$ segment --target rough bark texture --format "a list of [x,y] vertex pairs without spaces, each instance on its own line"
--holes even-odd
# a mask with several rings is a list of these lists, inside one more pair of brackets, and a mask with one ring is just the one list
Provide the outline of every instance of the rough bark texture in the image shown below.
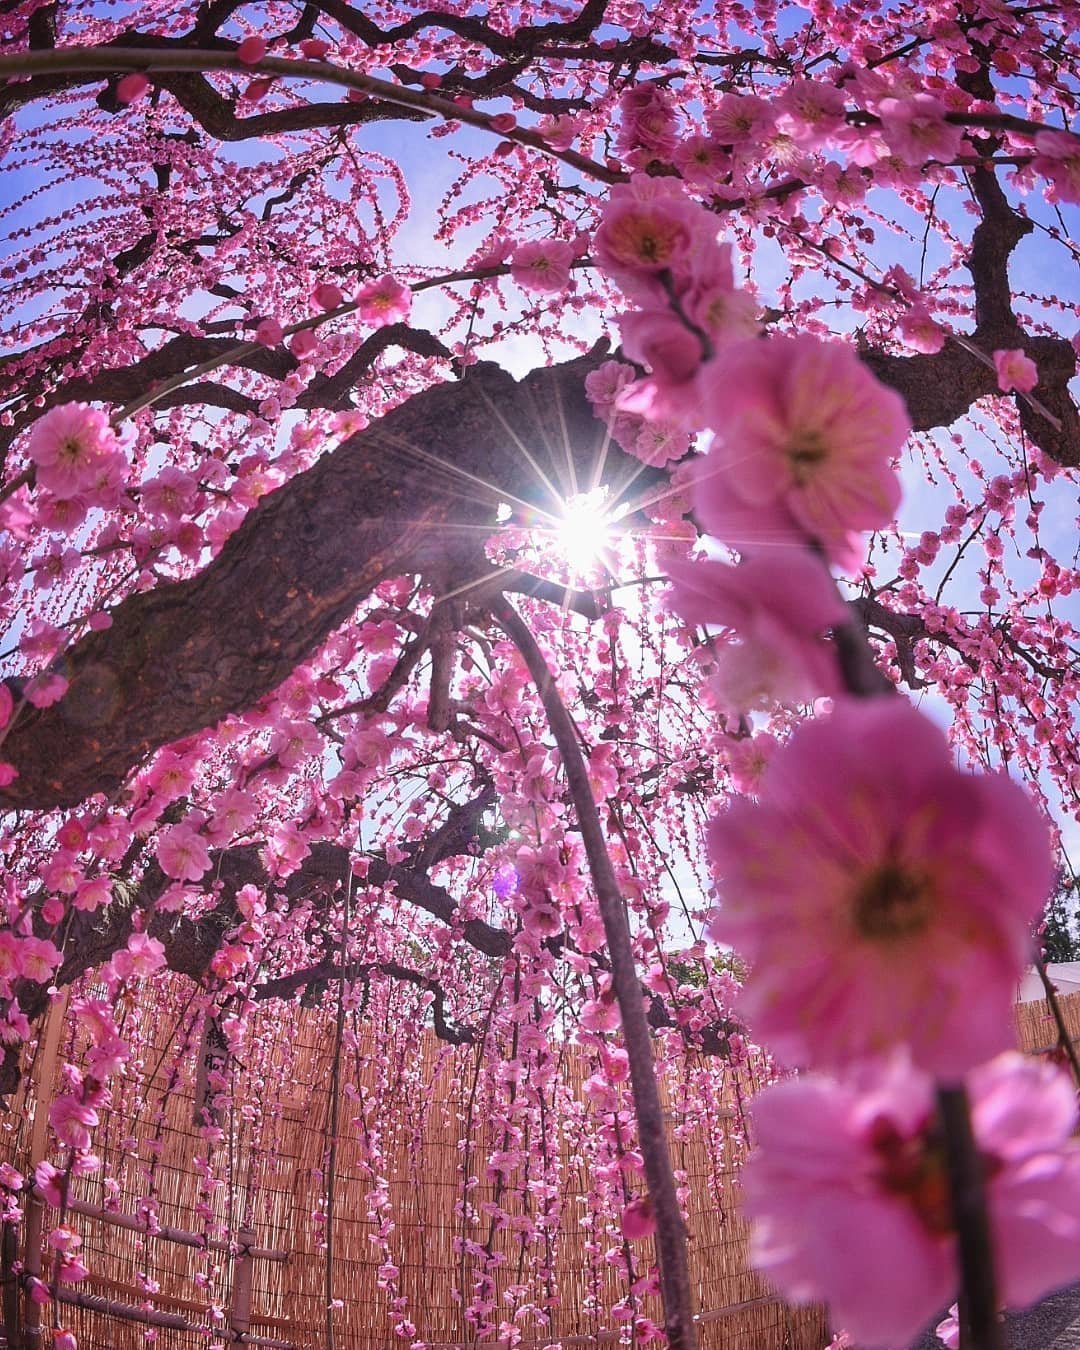
[[[134,764],[158,746],[204,729],[264,697],[351,614],[381,580],[405,573],[422,573],[441,589],[451,590],[488,572],[478,525],[492,524],[499,501],[525,501],[556,509],[556,503],[518,447],[519,439],[553,484],[565,484],[567,446],[582,477],[593,462],[604,434],[582,392],[586,360],[536,371],[519,383],[492,364],[473,367],[464,381],[435,386],[416,396],[263,500],[199,576],[129,597],[112,611],[112,628],[86,637],[67,652],[62,668],[70,687],[62,702],[42,711],[26,707],[5,742],[5,754],[20,772],[0,800],[9,807],[42,808],[75,804],[94,792],[114,792]],[[612,451],[608,462],[628,476],[625,458]]]

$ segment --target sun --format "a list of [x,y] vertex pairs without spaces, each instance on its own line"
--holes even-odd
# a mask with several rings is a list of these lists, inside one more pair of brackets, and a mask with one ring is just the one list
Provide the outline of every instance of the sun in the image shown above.
[[614,540],[611,516],[607,504],[608,488],[603,486],[567,499],[563,505],[560,518],[554,526],[555,545],[574,573],[588,575],[601,565],[604,553],[610,553]]

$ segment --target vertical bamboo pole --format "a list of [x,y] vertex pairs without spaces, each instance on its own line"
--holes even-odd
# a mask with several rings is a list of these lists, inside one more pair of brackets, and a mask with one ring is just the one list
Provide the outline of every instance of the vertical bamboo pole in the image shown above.
[[[60,1044],[65,1025],[69,993],[66,988],[52,1004],[46,1017],[38,1077],[28,1162],[28,1192],[24,1217],[24,1268],[27,1278],[40,1279],[42,1271],[41,1258],[42,1231],[45,1205],[34,1193],[33,1174],[38,1164],[46,1159],[48,1115],[53,1093]],[[22,1343],[25,1350],[37,1350],[41,1340],[40,1322],[41,1306],[27,1293],[24,1300]]]
[[237,1234],[238,1252],[234,1258],[229,1313],[229,1326],[236,1340],[249,1332],[251,1318],[253,1260],[252,1251],[256,1236],[253,1231],[243,1230]]

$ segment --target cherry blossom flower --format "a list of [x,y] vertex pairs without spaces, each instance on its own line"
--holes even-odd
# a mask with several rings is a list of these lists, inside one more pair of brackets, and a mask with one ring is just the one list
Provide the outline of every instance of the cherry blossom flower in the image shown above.
[[119,103],[128,105],[136,101],[147,93],[151,87],[151,82],[147,76],[141,72],[132,72],[118,80],[116,88],[116,98]]
[[388,274],[366,284],[357,292],[355,298],[359,315],[363,320],[376,326],[384,326],[407,319],[411,308],[412,296],[410,289]]
[[1036,156],[1032,166],[1036,172],[1049,180],[1048,199],[1053,202],[1064,203],[1080,203],[1080,139],[1074,134],[1064,131],[1047,130],[1038,133],[1035,137]]
[[704,210],[688,200],[678,182],[635,174],[628,183],[613,187],[593,242],[593,256],[598,265],[615,280],[629,297],[643,304],[665,303],[667,295],[659,279],[661,273],[676,275],[689,272],[695,253],[711,240],[716,228]]
[[767,706],[772,702],[797,703],[841,691],[834,653],[821,634],[847,619],[846,610],[826,569],[809,551],[791,549],[746,558],[737,568],[712,560],[667,563],[672,584],[669,605],[690,623],[717,625],[734,630],[741,642],[720,656],[721,673],[712,682],[723,703],[740,712]]
[[845,123],[845,97],[835,86],[818,79],[797,78],[792,80],[776,102],[780,112],[778,123],[781,129],[791,135],[798,145],[808,149],[817,148],[826,143]]
[[574,246],[564,241],[551,239],[529,241],[518,246],[510,257],[510,272],[514,280],[525,289],[541,292],[561,292],[569,285],[570,265],[574,257]]
[[757,1035],[787,1063],[836,1066],[906,1041],[918,1066],[953,1076],[1013,1043],[1012,1002],[1030,953],[1030,928],[1042,911],[1053,881],[1054,865],[1047,827],[1026,794],[1004,776],[958,771],[942,732],[901,698],[839,701],[832,715],[801,727],[765,770],[757,804],[740,799],[712,823],[708,839],[722,903],[711,924],[712,935],[731,945],[752,967],[739,1002]]
[[918,92],[907,98],[883,98],[878,104],[882,135],[890,150],[908,164],[919,166],[931,159],[947,162],[955,158],[961,147],[964,130],[945,121],[947,109],[935,96]]
[[210,867],[210,857],[206,841],[190,826],[181,822],[166,829],[158,839],[155,852],[159,863],[166,875],[178,880],[199,881]]
[[707,424],[718,430],[697,479],[695,502],[705,527],[729,543],[740,545],[739,535],[745,524],[773,541],[815,542],[832,562],[851,565],[859,558],[858,531],[882,527],[891,519],[900,499],[899,480],[891,465],[911,429],[901,397],[878,383],[849,347],[807,336],[738,343],[721,351],[700,376]]
[[1030,392],[1038,383],[1039,378],[1037,365],[1019,349],[996,349],[992,354],[999,389],[1003,392],[1017,391]]
[[30,431],[27,450],[36,470],[36,484],[61,498],[71,498],[94,484],[105,466],[118,457],[118,442],[104,413],[84,403],[73,402],[56,406],[35,421]]
[[759,142],[775,127],[775,110],[770,102],[755,95],[726,94],[706,117],[710,132],[719,143],[736,147]]
[[91,1142],[91,1131],[99,1122],[98,1112],[72,1095],[63,1095],[54,1100],[49,1109],[49,1122],[58,1139],[66,1146],[78,1149],[88,1149]]
[[[956,1289],[955,1243],[942,1139],[935,1119],[932,1082],[899,1056],[840,1081],[809,1075],[771,1087],[755,1098],[753,1113],[758,1145],[743,1173],[745,1209],[753,1219],[752,1260],[794,1302],[828,1301],[837,1319],[865,1346],[906,1345]],[[1078,1111],[1067,1076],[1047,1064],[1010,1052],[970,1072],[973,1134],[984,1164],[1000,1294],[1007,1305],[1023,1305],[1080,1275],[1080,1149],[1070,1138]]]
[[153,974],[166,965],[164,944],[158,940],[144,933],[133,933],[129,938],[126,948],[114,954],[111,964],[114,972],[120,979],[142,978]]
[[621,95],[619,106],[622,119],[617,144],[623,154],[640,150],[646,152],[641,159],[670,159],[678,141],[677,118],[668,96],[660,85],[654,81],[643,81],[632,86]]
[[899,330],[906,343],[915,350],[925,354],[934,354],[942,349],[945,343],[946,333],[933,319],[924,306],[915,305],[906,310],[900,321]]

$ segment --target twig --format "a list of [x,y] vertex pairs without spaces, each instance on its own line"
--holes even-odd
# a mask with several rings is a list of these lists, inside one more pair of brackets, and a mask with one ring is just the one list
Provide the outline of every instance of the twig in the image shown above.
[[994,1264],[984,1183],[984,1166],[974,1138],[966,1089],[962,1085],[938,1087],[938,1108],[945,1146],[952,1212],[962,1284],[961,1309],[961,1345],[964,1350],[1003,1350],[998,1311]]
[[577,740],[575,726],[557,690],[555,681],[534,635],[504,595],[492,601],[492,613],[521,654],[535,684],[563,762],[569,792],[575,808],[606,935],[612,975],[612,986],[619,1006],[646,1179],[656,1221],[656,1246],[665,1323],[670,1350],[696,1350],[698,1342],[693,1313],[685,1230],[677,1195],[653,1061],[651,1041],[640,982],[636,970],[625,904],[606,845],[585,762]]

